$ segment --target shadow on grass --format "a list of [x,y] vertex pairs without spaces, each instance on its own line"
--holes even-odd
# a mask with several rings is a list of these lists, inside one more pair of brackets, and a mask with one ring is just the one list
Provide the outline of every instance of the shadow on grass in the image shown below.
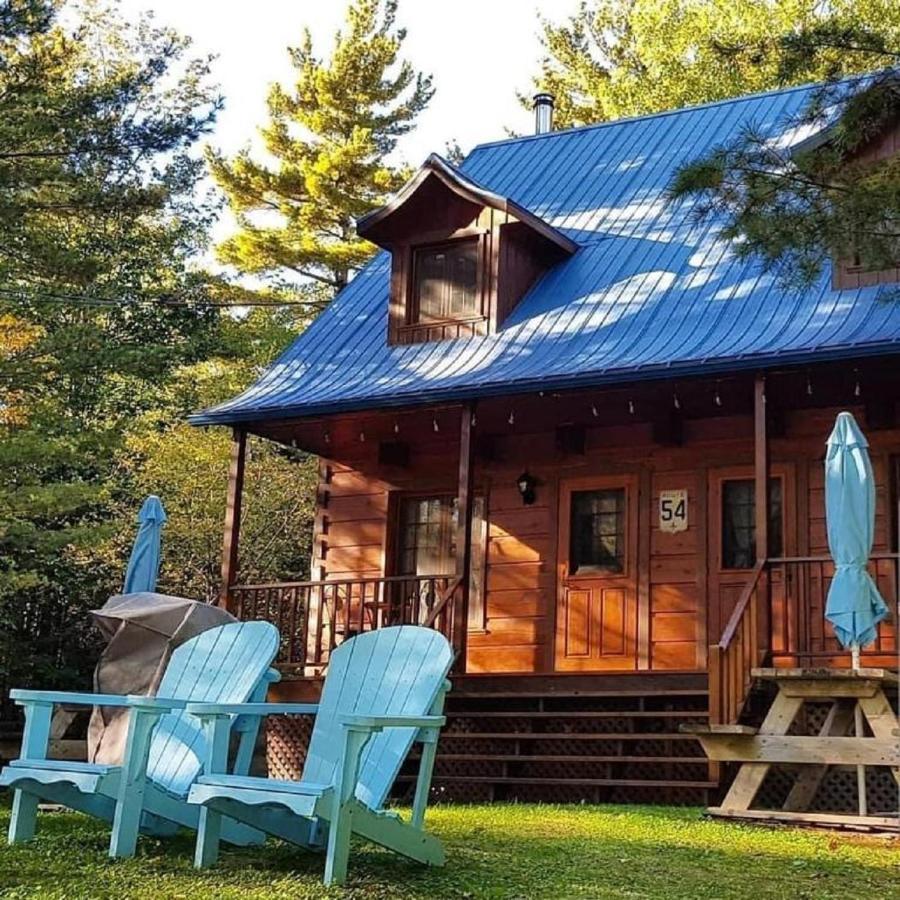
[[[776,831],[701,821],[697,811],[654,808],[501,806],[487,807],[437,807],[431,815],[432,826],[447,848],[448,863],[443,869],[426,869],[371,845],[355,845],[347,888],[325,891],[321,885],[324,857],[275,842],[263,848],[225,848],[218,867],[198,873],[191,868],[193,837],[187,833],[164,841],[142,838],[136,859],[109,863],[105,856],[109,835],[103,825],[74,814],[43,814],[38,840],[26,846],[0,849],[0,897],[130,897],[160,899],[168,897],[312,898],[326,896],[488,898],[644,897],[649,898],[840,898],[899,897],[900,849],[891,843],[834,844],[834,836],[789,830]],[[0,811],[0,825],[5,826],[6,815]]]

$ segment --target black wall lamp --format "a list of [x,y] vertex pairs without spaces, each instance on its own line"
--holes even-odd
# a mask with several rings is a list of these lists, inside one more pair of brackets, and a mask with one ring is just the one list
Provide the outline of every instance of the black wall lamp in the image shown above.
[[535,501],[535,492],[536,482],[535,478],[525,471],[517,478],[516,484],[524,505],[532,505]]

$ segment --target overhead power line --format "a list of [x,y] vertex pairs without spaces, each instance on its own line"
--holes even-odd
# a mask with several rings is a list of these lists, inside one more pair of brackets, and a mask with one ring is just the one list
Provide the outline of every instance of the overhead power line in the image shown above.
[[160,306],[165,307],[234,309],[249,308],[263,308],[322,307],[329,301],[319,300],[244,300],[226,301],[179,297],[178,295],[168,295],[157,297],[122,298],[104,297],[93,295],[80,295],[49,291],[42,288],[17,288],[0,286],[0,300],[19,301],[23,303],[34,303],[87,306],[94,307]]

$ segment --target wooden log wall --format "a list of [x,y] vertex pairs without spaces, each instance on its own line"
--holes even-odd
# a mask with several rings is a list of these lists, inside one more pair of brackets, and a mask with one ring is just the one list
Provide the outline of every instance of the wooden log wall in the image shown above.
[[[558,570],[559,485],[563,478],[630,473],[638,477],[638,670],[652,671],[706,670],[706,645],[717,640],[744,580],[740,572],[728,578],[718,571],[719,496],[713,486],[722,476],[753,478],[753,417],[745,415],[685,420],[681,446],[661,446],[649,422],[587,427],[583,454],[562,452],[548,418],[520,414],[513,425],[478,420],[480,453],[475,464],[475,493],[486,498],[488,521],[485,629],[469,633],[468,672],[553,672]],[[328,579],[392,574],[392,522],[398,496],[456,492],[459,411],[442,410],[435,414],[440,431],[434,431],[432,412],[396,420],[390,413],[360,419],[329,440],[332,459],[324,462],[314,572]],[[773,476],[785,477],[785,550],[797,555],[827,553],[824,519],[823,472],[824,446],[838,408],[789,411],[770,444]],[[900,454],[900,429],[868,431],[878,486],[876,549],[890,550],[894,525],[890,481],[893,456]],[[686,489],[689,497],[687,530],[673,534],[660,531],[657,512],[660,490]],[[380,440],[406,442],[410,459],[406,466],[378,464]],[[524,506],[515,482],[524,469],[537,479],[535,503]],[[866,429],[863,407],[852,410]],[[821,610],[811,610],[812,622],[821,620]]]

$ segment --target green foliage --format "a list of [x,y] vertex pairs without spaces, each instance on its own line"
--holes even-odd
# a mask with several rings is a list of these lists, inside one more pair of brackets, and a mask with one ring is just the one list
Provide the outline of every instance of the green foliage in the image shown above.
[[[197,271],[194,260],[204,249],[212,208],[197,187],[205,169],[195,146],[212,121],[220,101],[208,78],[207,61],[190,58],[187,40],[144,19],[128,25],[114,7],[89,2],[72,11],[74,26],[59,24],[60,4],[19,1],[0,4],[0,198],[0,691],[11,683],[45,687],[85,687],[98,650],[87,613],[120,589],[140,501],[148,492],[160,493],[170,512],[162,586],[176,594],[208,599],[216,594],[229,449],[227,434],[194,430],[183,424],[186,414],[243,389],[304,324],[307,307],[261,308],[239,318],[217,307],[246,299],[241,290]],[[268,447],[258,449],[249,468],[246,554],[271,576],[304,573],[308,567],[307,526],[313,477],[310,462]],[[263,522],[285,524],[284,532],[264,531]]]
[[430,77],[415,72],[409,61],[399,59],[406,32],[395,27],[396,0],[354,0],[348,11],[346,29],[337,33],[328,61],[317,57],[308,29],[298,47],[289,50],[297,78],[290,88],[275,84],[268,94],[269,123],[260,131],[266,161],[260,161],[248,147],[232,160],[212,151],[208,156],[211,170],[237,218],[239,230],[218,247],[219,259],[239,272],[265,278],[278,287],[310,279],[336,289],[346,284],[351,272],[361,266],[372,253],[371,245],[355,236],[354,220],[378,205],[404,182],[405,174],[387,162],[399,138],[411,131],[416,115],[425,108],[433,93]]
[[150,404],[172,370],[207,356],[219,330],[217,311],[192,301],[198,278],[189,271],[189,255],[202,248],[210,208],[194,200],[202,163],[191,149],[215,117],[219,99],[208,83],[208,61],[189,58],[187,41],[144,20],[128,26],[114,7],[88,2],[76,9],[73,27],[58,21],[59,3],[9,0],[0,11],[0,123],[0,472],[0,688],[9,681],[61,687],[82,679],[92,657],[86,610],[101,604],[120,584],[123,562],[103,560],[97,549],[120,524],[109,513],[126,488],[116,472],[126,424]]
[[594,0],[582,3],[577,13],[562,24],[543,21],[544,56],[534,89],[554,93],[557,102],[556,123],[562,128],[723,99],[786,84],[798,84],[859,72],[894,61],[889,51],[873,62],[873,49],[879,40],[885,48],[897,48],[898,21],[896,0],[836,0],[825,5],[817,0]]
[[[719,222],[722,236],[731,240],[738,256],[759,260],[766,269],[776,272],[786,285],[802,288],[817,279],[832,260],[852,261],[867,272],[895,268],[900,260],[900,156],[872,159],[856,155],[900,121],[900,80],[890,68],[855,84],[844,81],[825,81],[801,115],[780,124],[786,133],[801,126],[822,133],[823,139],[805,147],[771,140],[771,135],[751,127],[704,158],[692,161],[677,172],[669,189],[673,200],[692,199],[695,219]],[[832,53],[839,40],[848,42],[857,58],[866,56],[860,48],[869,44],[871,62],[882,61],[887,45],[883,37],[872,38],[854,27],[837,22],[809,33],[793,35],[790,43],[801,60],[809,59],[816,41],[822,41],[825,55]],[[895,7],[884,26],[895,31],[900,60],[900,8]],[[786,66],[792,67],[792,57],[786,57]]]
[[682,168],[671,185],[672,197],[694,199],[697,220],[716,219],[740,256],[759,260],[791,286],[802,286],[817,278],[830,258],[858,259],[864,268],[874,270],[896,266],[900,241],[900,168],[894,159],[863,166],[848,162],[854,152],[898,119],[898,91],[893,76],[878,78],[874,89],[849,98],[840,78],[900,63],[900,6],[893,0],[741,0],[599,0],[584,3],[565,24],[544,23],[545,56],[535,87],[556,94],[558,125],[571,126],[691,105],[794,84],[824,82],[803,115],[784,123],[785,130],[820,123],[825,112],[840,109],[844,115],[827,144],[801,156],[770,142],[770,135],[751,127],[728,144]]
[[[772,900],[865,900],[897,897],[898,862],[895,840],[790,828],[775,829],[702,820],[698,809],[603,805],[571,806],[498,803],[490,806],[443,805],[428,809],[428,826],[444,843],[448,860],[443,867],[422,867],[369,843],[354,848],[346,886],[326,888],[321,884],[323,857],[274,840],[263,847],[225,848],[218,866],[203,870],[192,869],[193,837],[186,832],[166,841],[140,837],[137,858],[111,863],[106,857],[109,827],[75,814],[41,813],[35,842],[0,848],[0,883],[8,900],[68,900],[128,897],[137,900],[177,897],[214,898],[220,900],[280,900],[432,898],[568,898],[662,900]],[[0,807],[0,825],[5,826],[8,814]]]
[[[144,414],[128,430],[122,462],[134,495],[157,494],[162,497],[167,511],[159,591],[213,602],[219,595],[223,516],[226,504],[227,469],[231,448],[230,435],[224,429],[198,429],[183,420],[184,404],[195,410],[238,393],[249,382],[248,371],[259,354],[249,353],[253,334],[261,330],[250,325],[243,334],[245,352],[240,360],[213,359],[179,370],[166,386],[159,407]],[[317,459],[268,441],[250,437],[245,477],[240,550],[241,581],[248,583],[305,577],[309,567],[311,529],[318,478]],[[118,534],[105,548],[108,559],[120,559],[129,551],[133,533]],[[126,522],[137,510],[130,497],[117,510],[117,519]]]

